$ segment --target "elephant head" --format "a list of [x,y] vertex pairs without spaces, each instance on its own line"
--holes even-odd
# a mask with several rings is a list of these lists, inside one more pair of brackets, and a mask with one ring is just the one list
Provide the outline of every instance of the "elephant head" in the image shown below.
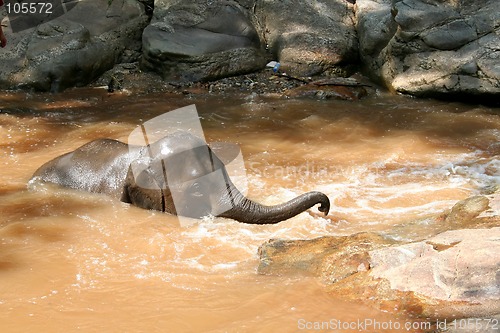
[[125,184],[125,200],[139,207],[163,211],[182,216],[197,218],[209,215],[230,218],[241,222],[253,224],[273,224],[290,218],[310,208],[316,204],[320,204],[319,210],[327,216],[330,206],[329,198],[324,194],[319,192],[311,192],[303,194],[285,203],[272,206],[264,206],[245,197],[236,187],[230,179],[224,164],[203,140],[185,132],[180,132],[164,138],[144,148],[139,159],[132,162]]

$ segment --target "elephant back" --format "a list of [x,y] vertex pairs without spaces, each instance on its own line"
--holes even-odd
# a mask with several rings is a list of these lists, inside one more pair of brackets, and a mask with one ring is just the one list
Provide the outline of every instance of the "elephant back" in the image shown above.
[[123,190],[123,185],[131,159],[135,158],[130,153],[127,145],[119,141],[108,139],[97,139],[86,144],[69,153],[58,157],[42,165],[33,175],[32,180],[54,183],[66,187],[96,193],[103,193],[119,199]]

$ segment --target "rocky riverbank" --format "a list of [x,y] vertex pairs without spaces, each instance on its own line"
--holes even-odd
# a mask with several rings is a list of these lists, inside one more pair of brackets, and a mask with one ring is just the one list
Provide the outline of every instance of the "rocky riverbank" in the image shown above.
[[[490,194],[472,197],[458,203],[449,211],[417,221],[406,222],[385,233],[363,233],[341,237],[324,237],[311,240],[288,240],[272,239],[259,248],[260,265],[258,270],[260,274],[298,275],[304,274],[318,277],[333,295],[355,300],[361,298],[384,310],[397,312],[404,311],[432,321],[461,318],[498,318],[500,311],[499,257],[500,249],[500,190]],[[410,239],[401,239],[399,235],[409,235]]]
[[[500,52],[500,16],[494,0],[484,0],[473,2],[407,0],[307,1],[230,0],[221,2],[201,0],[184,1],[162,0],[140,2],[136,0],[85,0],[40,25],[28,21],[27,28],[21,29],[6,29],[9,40],[8,47],[0,52],[0,89],[22,88],[52,91],[60,91],[69,87],[89,85],[116,65],[139,64],[140,70],[160,75],[159,86],[169,83],[183,91],[208,87],[209,91],[247,89],[256,93],[273,91],[282,92],[305,84],[289,77],[322,82],[320,91],[310,91],[310,86],[292,92],[290,96],[313,96],[354,99],[362,95],[351,81],[337,81],[362,71],[374,80],[397,92],[419,96],[463,97],[481,100],[500,96],[500,72],[497,65]],[[268,81],[258,77],[270,60],[280,62],[279,72],[288,74],[289,80]],[[325,89],[326,86],[341,86],[350,88]]]
[[356,100],[374,92],[381,88],[374,85],[365,77],[361,75],[356,75],[350,78],[309,77],[296,77],[283,73],[276,73],[270,67],[253,73],[239,75],[206,82],[195,82],[191,81],[181,82],[166,82],[154,73],[143,71],[138,63],[116,65],[112,70],[105,73],[90,86],[106,88],[110,93],[122,91],[132,91],[136,93],[161,92],[191,96],[210,95],[215,96],[230,95],[236,97],[246,97],[254,95],[271,98],[310,98],[322,100],[327,99]]

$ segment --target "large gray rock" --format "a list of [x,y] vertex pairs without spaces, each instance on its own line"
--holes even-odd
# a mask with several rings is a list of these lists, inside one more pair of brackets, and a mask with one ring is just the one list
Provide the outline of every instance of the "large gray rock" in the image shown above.
[[413,0],[394,1],[390,0],[357,0],[357,27],[360,43],[360,55],[369,71],[396,91],[420,96],[473,95],[500,95],[500,33],[498,1],[494,0],[467,1]]
[[259,35],[256,30],[251,16],[247,10],[234,1],[215,1],[211,2],[199,0],[189,1],[167,0],[156,0],[155,5],[154,16],[152,22],[145,30],[143,34],[143,51],[142,68],[160,73],[164,79],[171,81],[206,81],[262,69],[265,65],[266,59]]
[[315,1],[293,0],[280,1],[268,0],[256,0],[255,11],[263,30],[265,39],[271,52],[280,63],[286,72],[299,76],[306,76],[318,74],[328,70],[336,72],[344,65],[355,63],[358,59],[358,42],[354,24],[355,20],[354,5],[344,0],[323,0]]
[[392,14],[392,0],[357,0],[356,5],[356,25],[359,42],[359,50],[360,58],[367,68],[369,73],[376,77],[381,75],[380,69],[385,60],[382,56],[384,50],[396,32],[397,26]]
[[101,74],[123,60],[135,60],[125,58],[135,53],[139,55],[141,30],[146,26],[148,19],[141,4],[133,0],[114,0],[109,6],[107,1],[95,0],[87,0],[80,3],[65,14],[31,29],[24,30],[13,35],[9,40],[9,46],[0,53],[0,88],[31,88],[47,91],[60,91],[68,87],[85,85],[93,81]]

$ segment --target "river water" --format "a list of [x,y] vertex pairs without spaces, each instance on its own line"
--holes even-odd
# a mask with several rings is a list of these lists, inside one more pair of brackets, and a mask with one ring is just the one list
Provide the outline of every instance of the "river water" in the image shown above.
[[[248,332],[351,331],[334,327],[370,320],[386,326],[365,331],[399,332],[416,320],[407,314],[377,311],[362,299],[355,303],[342,301],[326,294],[320,281],[306,277],[264,276],[257,274],[259,245],[271,238],[304,239],[328,235],[344,235],[365,231],[391,232],[392,226],[448,209],[456,202],[500,182],[500,109],[449,102],[419,100],[387,95],[372,97],[359,102],[262,99],[253,95],[241,98],[200,97],[196,98],[154,94],[141,95],[122,93],[111,95],[100,89],[76,89],[60,94],[1,93],[0,101],[0,332]],[[28,190],[27,183],[34,171],[45,162],[96,138],[106,137],[124,140],[137,125],[162,113],[196,103],[207,142],[234,142],[241,147],[246,168],[249,197],[266,204],[282,202],[306,191],[319,190],[328,195],[332,203],[330,214],[324,218],[315,208],[276,225],[246,225],[222,218],[204,220],[188,226],[180,225],[176,217],[133,207],[102,196],[46,186]]]

